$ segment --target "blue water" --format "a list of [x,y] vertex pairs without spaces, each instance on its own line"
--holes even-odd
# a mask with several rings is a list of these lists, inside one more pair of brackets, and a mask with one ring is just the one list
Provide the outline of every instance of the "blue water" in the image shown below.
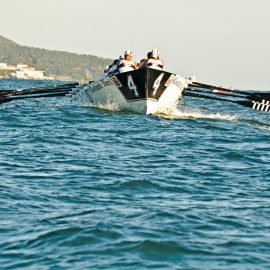
[[[146,116],[132,113],[109,111],[73,104],[65,97],[21,100],[0,105],[0,261],[1,269],[239,269],[270,269],[270,129],[269,114],[232,104],[186,98],[175,114],[168,116]],[[26,88],[56,83],[35,81],[0,80],[0,89]]]

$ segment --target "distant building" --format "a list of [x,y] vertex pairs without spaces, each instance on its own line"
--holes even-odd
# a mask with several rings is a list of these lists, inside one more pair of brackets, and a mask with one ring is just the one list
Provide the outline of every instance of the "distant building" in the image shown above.
[[23,69],[21,70],[16,70],[15,73],[16,74],[15,77],[19,79],[45,79],[44,72],[44,71],[35,70],[29,69]]
[[12,65],[7,65],[7,69],[6,67],[7,70],[12,70],[12,71],[16,70],[16,67]]
[[25,64],[20,63],[15,66],[11,65],[9,65],[6,63],[1,63],[0,61],[0,69],[4,70],[15,71],[15,72],[9,74],[12,76],[19,79],[25,79],[44,80],[52,80],[55,78],[51,77],[44,76],[44,71],[37,70],[33,67],[31,67]]
[[0,69],[7,69],[7,63],[4,63],[0,62]]
[[17,69],[27,68],[28,66],[29,65],[23,64],[17,64]]
[[17,67],[15,73],[15,77],[19,79],[26,79],[43,80],[51,80],[55,79],[52,77],[48,77],[44,76],[44,72],[46,71],[35,70],[35,68],[33,67],[29,67],[28,65],[24,64],[17,64]]

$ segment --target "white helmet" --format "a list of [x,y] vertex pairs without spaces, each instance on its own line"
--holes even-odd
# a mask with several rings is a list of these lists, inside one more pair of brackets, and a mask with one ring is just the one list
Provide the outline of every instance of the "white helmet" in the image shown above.
[[125,56],[128,55],[132,56],[132,51],[130,50],[126,50],[124,54]]
[[152,53],[152,57],[156,57],[154,58],[159,57],[160,54],[158,49],[153,49],[151,53]]

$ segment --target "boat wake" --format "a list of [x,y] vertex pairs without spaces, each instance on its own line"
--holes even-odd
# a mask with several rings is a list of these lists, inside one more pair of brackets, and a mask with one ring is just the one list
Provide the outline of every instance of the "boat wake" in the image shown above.
[[238,119],[239,118],[235,115],[231,115],[219,113],[205,113],[198,110],[188,111],[182,111],[178,109],[175,109],[174,111],[167,114],[166,113],[158,114],[158,116],[159,116],[170,119],[203,119],[220,120],[233,121],[237,121]]
[[[210,113],[208,114],[200,111],[196,109],[197,110],[189,111],[182,111],[177,108],[176,109],[176,105],[174,109],[165,110],[165,109],[160,112],[156,114],[157,116],[169,119],[205,119],[218,120],[237,121],[238,117],[235,115],[231,115],[219,113]],[[79,104],[80,106],[84,106],[101,109],[101,110],[116,111],[126,111],[122,108],[120,108],[117,104],[112,101],[105,104],[92,104],[80,102]]]
[[[200,111],[197,107],[189,110],[182,110],[177,106],[168,110],[163,110],[157,114],[155,114],[156,116],[167,119],[183,119],[181,120],[189,119],[193,120],[199,119],[223,121],[237,122],[241,124],[252,126],[259,129],[263,130],[270,131],[270,125],[262,121],[255,119],[251,119],[243,118],[238,115],[228,114],[224,114],[219,112],[215,113],[209,113]],[[103,110],[119,112],[122,111],[129,111],[119,107],[118,104],[112,100],[105,104],[91,104],[84,102],[79,102],[79,106],[85,106],[99,109]]]
[[[121,111],[121,110],[117,104],[113,102],[109,102],[106,104],[90,104],[90,107],[97,108],[102,110],[115,111]],[[89,107],[89,104],[88,105]]]
[[103,110],[114,111],[119,111],[122,109],[118,107],[120,106],[112,100],[110,100],[105,104],[94,103],[90,103],[87,99],[86,101],[85,98],[80,98],[82,97],[74,94],[71,99],[71,101],[73,104],[77,104],[79,106],[95,108]]
[[171,113],[165,114],[167,113],[158,114],[158,116],[163,118],[170,119],[184,119],[182,120],[189,119],[198,119],[219,120],[223,120],[233,122],[237,122],[241,124],[248,125],[258,129],[269,131],[270,131],[270,124],[266,123],[263,121],[256,119],[251,119],[243,118],[237,115],[233,115],[218,113],[207,113],[196,110],[192,111],[182,111],[178,109],[177,109]]

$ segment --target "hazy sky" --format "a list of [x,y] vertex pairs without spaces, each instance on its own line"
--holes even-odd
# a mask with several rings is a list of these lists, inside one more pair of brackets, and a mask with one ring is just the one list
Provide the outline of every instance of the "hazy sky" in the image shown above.
[[0,34],[11,39],[20,44],[25,45],[80,53],[84,53],[113,58],[118,56],[126,49],[133,49],[135,60],[139,61],[151,48],[158,48],[165,63],[165,69],[186,76],[196,74],[198,81],[244,89],[270,89],[270,0],[162,0],[98,0],[0,0]]

